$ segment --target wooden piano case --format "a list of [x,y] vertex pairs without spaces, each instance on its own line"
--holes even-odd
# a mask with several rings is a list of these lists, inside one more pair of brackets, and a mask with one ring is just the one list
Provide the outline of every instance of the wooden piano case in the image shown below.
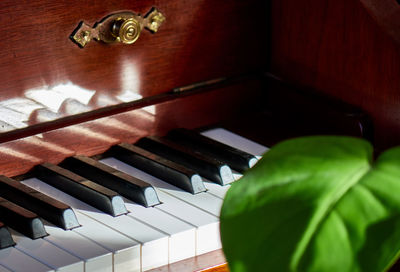
[[[5,36],[1,41],[0,75],[2,83],[0,99],[7,108],[17,99],[37,99],[37,95],[57,92],[61,88],[73,90],[90,95],[90,99],[82,104],[82,99],[51,102],[51,97],[44,97],[42,103],[49,103],[45,109],[34,109],[30,112],[25,112],[25,125],[20,122],[5,130],[0,137],[4,151],[9,149],[30,154],[29,158],[20,160],[6,151],[1,153],[2,173],[11,177],[27,171],[35,164],[47,159],[55,163],[72,154],[94,155],[102,152],[115,143],[122,141],[133,141],[143,135],[165,133],[169,128],[183,126],[196,127],[210,124],[237,114],[253,110],[253,104],[262,93],[261,81],[252,75],[265,70],[267,55],[267,36],[262,34],[267,28],[266,5],[255,1],[217,1],[105,1],[101,3],[94,1],[1,1],[0,8],[2,23],[1,34]],[[147,13],[153,6],[166,15],[166,20],[157,33],[153,34],[144,30],[137,42],[131,45],[107,44],[92,41],[82,50],[68,38],[81,21],[93,25],[109,14],[125,10],[143,14]],[[202,85],[206,88],[214,83],[221,86],[214,91],[196,92],[189,96],[194,87]],[[32,145],[29,136],[41,134],[42,138]],[[154,104],[152,112],[134,110]],[[44,142],[61,149],[52,151]],[[16,160],[19,166],[15,167]]]
[[[176,127],[199,128],[218,124],[266,145],[271,145],[285,138],[313,134],[342,134],[365,137],[373,141],[378,150],[399,144],[400,126],[400,87],[399,76],[400,64],[399,45],[381,29],[359,0],[319,0],[301,1],[287,0],[211,1],[207,0],[175,1],[146,0],[68,1],[39,0],[35,1],[0,1],[0,56],[0,110],[5,109],[0,117],[2,128],[0,135],[0,173],[10,177],[22,175],[41,162],[58,163],[67,157],[77,154],[91,156],[100,154],[119,142],[134,142],[145,135],[162,135]],[[83,50],[70,40],[70,35],[81,21],[93,25],[109,14],[125,10],[145,14],[154,6],[167,17],[157,33],[143,31],[133,45],[109,44],[91,41]],[[67,90],[89,95],[89,99],[63,99]],[[43,108],[14,106],[37,98],[45,104]],[[210,266],[220,263],[223,258],[216,253],[217,257],[211,257]],[[54,93],[56,102],[49,102]],[[193,263],[205,263],[194,259]]]

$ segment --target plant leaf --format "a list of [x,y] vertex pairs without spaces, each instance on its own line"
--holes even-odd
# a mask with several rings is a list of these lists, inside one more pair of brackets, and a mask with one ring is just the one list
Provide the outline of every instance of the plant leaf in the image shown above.
[[221,213],[221,237],[224,251],[230,267],[231,271],[308,271],[382,271],[390,267],[397,258],[400,250],[400,147],[385,152],[373,163],[371,145],[364,140],[346,137],[316,136],[300,138],[283,142],[272,148],[255,167],[247,172],[242,179],[234,183],[225,198]]

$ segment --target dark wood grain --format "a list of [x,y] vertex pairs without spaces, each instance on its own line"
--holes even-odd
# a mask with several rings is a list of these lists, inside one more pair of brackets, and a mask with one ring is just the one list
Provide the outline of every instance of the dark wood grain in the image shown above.
[[382,28],[385,31],[392,36],[394,40],[400,44],[400,1],[382,0],[360,0],[372,16]]
[[82,155],[91,156],[103,153],[113,145],[123,142],[136,142],[139,138],[149,135],[164,135],[172,129],[178,127],[195,128],[217,123],[241,115],[243,111],[247,113],[259,110],[262,103],[263,85],[261,79],[248,79],[221,87],[195,91],[188,94],[173,95],[173,99],[160,102],[156,99],[156,103],[149,106],[146,101],[143,106],[138,105],[133,110],[53,130],[36,135],[0,144],[0,173],[9,177],[24,174],[36,165],[45,162],[57,164],[67,157],[74,155]]
[[[88,106],[92,109],[102,107],[96,99],[102,94],[113,100],[119,94],[127,90],[134,92],[144,97],[166,92],[176,87],[214,78],[230,76],[261,69],[264,64],[262,60],[265,56],[265,36],[259,34],[266,28],[264,4],[255,0],[251,1],[206,1],[202,0],[190,1],[130,1],[126,0],[94,1],[57,1],[51,0],[29,1],[16,1],[6,0],[0,2],[0,34],[2,38],[0,42],[0,101],[24,96],[28,90],[37,89],[49,90],[61,84],[70,83],[80,88],[97,91]],[[156,35],[145,31],[134,45],[109,45],[92,42],[84,49],[79,49],[68,37],[82,19],[92,25],[108,14],[123,10],[129,10],[145,14],[153,5],[165,14],[167,19]],[[117,100],[113,102],[122,103]]]
[[92,156],[100,154],[106,151],[112,146],[122,142],[134,143],[140,138],[150,135],[164,136],[172,129],[181,127],[191,129],[216,125],[223,126],[244,136],[268,146],[272,145],[281,140],[297,136],[319,134],[336,134],[349,135],[368,138],[370,134],[369,121],[363,112],[359,110],[334,100],[308,95],[276,80],[255,77],[238,80],[222,86],[218,84],[192,91],[171,96],[171,99],[160,101],[156,99],[154,104],[149,104],[146,100],[142,105],[138,104],[132,110],[85,122],[52,130],[39,134],[12,141],[0,143],[0,172],[8,177],[24,174],[36,165],[45,162],[57,164],[67,157],[78,155]]
[[228,272],[229,270],[222,250],[216,250],[208,253],[191,258],[162,267],[150,270],[149,272],[163,272],[182,271],[186,271],[219,272]]
[[369,141],[373,142],[373,125],[368,115],[361,109],[345,103],[339,100],[309,89],[299,88],[270,75],[265,78],[265,86],[263,90],[263,96],[257,99],[262,102],[262,110],[256,114],[243,114],[239,118],[235,118],[223,123],[224,127],[241,135],[270,147],[283,140],[298,137],[314,135],[342,135],[365,138]]
[[[67,157],[78,155],[92,156],[103,153],[112,146],[121,142],[134,142],[147,135],[165,135],[169,130],[180,127],[191,129],[223,123],[228,128],[257,141],[269,145],[286,138],[317,133],[362,136],[372,139],[370,126],[362,111],[343,108],[330,100],[318,99],[302,100],[302,93],[287,91],[292,88],[260,79],[247,79],[186,94],[168,94],[171,89],[207,80],[231,77],[260,71],[268,71],[295,85],[344,101],[365,111],[373,118],[375,144],[380,150],[400,143],[400,47],[379,25],[396,37],[397,18],[391,24],[386,18],[396,18],[399,9],[392,0],[390,14],[385,12],[386,0],[373,7],[372,0],[315,0],[303,1],[287,0],[213,1],[199,0],[187,1],[145,0],[141,1],[117,0],[98,1],[5,0],[0,2],[0,34],[4,37],[0,41],[0,102],[27,95],[28,90],[38,89],[50,92],[63,84],[96,92],[91,100],[81,106],[92,112],[79,115],[64,102],[56,112],[63,118],[43,124],[38,110],[29,114],[28,128],[0,135],[0,173],[10,177],[23,174],[42,162],[58,163]],[[81,20],[93,24],[108,14],[123,10],[146,13],[154,5],[166,15],[167,19],[156,35],[145,32],[133,46],[108,45],[92,42],[84,49],[80,49],[67,38]],[[227,269],[223,255],[220,251],[155,270],[160,271],[190,271],[212,267]],[[125,104],[117,97],[126,90],[146,99],[137,102]],[[109,102],[102,103],[105,96]],[[272,9],[267,13],[267,4]]]
[[310,0],[305,5],[303,1],[288,0],[271,0],[271,21],[270,54],[271,58],[270,71],[295,84],[315,89],[322,93],[332,96],[363,109],[371,116],[375,129],[375,144],[381,149],[400,144],[400,83],[399,79],[400,67],[400,52],[399,47],[389,35],[382,30],[358,0]]

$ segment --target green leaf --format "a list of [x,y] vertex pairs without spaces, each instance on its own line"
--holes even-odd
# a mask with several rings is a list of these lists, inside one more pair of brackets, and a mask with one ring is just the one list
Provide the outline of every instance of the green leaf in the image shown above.
[[300,138],[283,142],[272,148],[255,167],[246,173],[242,179],[234,183],[226,196],[221,212],[221,237],[224,251],[232,272],[243,271],[305,271],[309,272],[334,271],[382,271],[388,269],[398,257],[400,249],[400,147],[385,152],[376,161],[372,163],[372,146],[364,140],[346,137],[320,137]]

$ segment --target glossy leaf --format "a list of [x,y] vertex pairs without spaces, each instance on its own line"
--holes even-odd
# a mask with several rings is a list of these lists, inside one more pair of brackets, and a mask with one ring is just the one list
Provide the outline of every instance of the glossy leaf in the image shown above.
[[234,183],[226,196],[221,213],[221,235],[224,251],[232,272],[243,271],[305,271],[309,272],[334,271],[382,271],[390,267],[397,258],[400,250],[400,147],[385,152],[373,163],[372,158],[373,151],[370,144],[364,140],[345,137],[326,137],[307,137],[282,142],[271,149],[255,167],[246,173],[242,179]]

